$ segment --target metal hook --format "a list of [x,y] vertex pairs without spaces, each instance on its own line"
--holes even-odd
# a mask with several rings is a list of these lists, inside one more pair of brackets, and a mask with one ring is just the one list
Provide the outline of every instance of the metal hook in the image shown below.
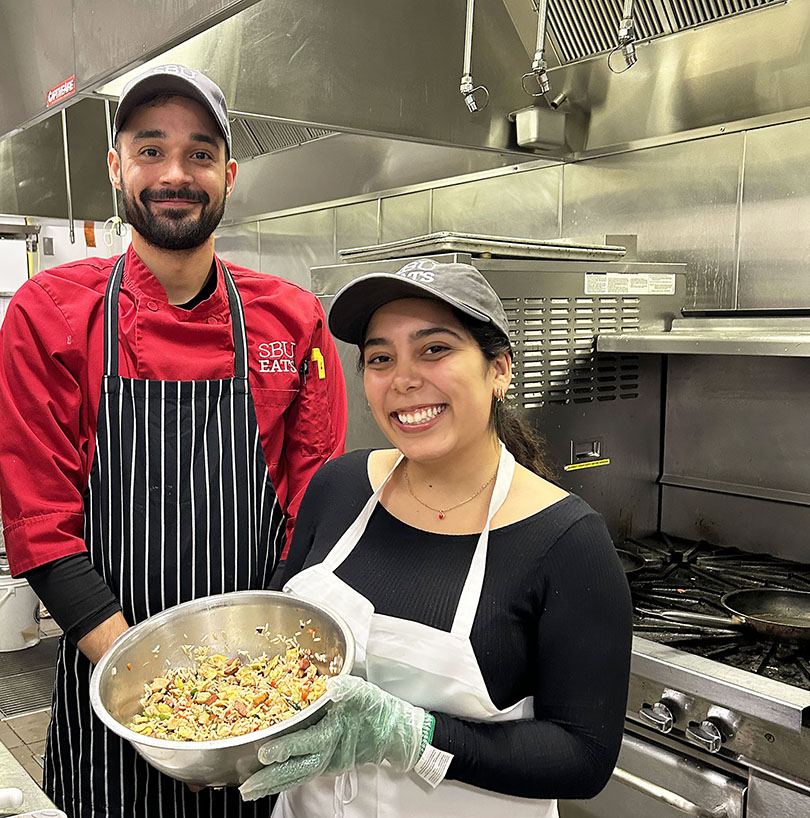
[[[475,113],[484,110],[488,105],[490,96],[487,88],[483,85],[473,86],[471,76],[465,75],[462,79],[460,87],[460,91],[464,97],[464,100],[470,113]],[[484,96],[483,105],[479,105],[478,101],[475,97],[475,93],[483,90]]]
[[[524,92],[528,95],[534,97],[539,97],[544,96],[550,89],[550,84],[545,69],[530,71],[523,75],[521,82]],[[526,82],[529,77],[534,77],[540,90],[537,94],[531,91],[526,87]]]
[[[615,74],[620,74],[626,72],[636,63],[635,50],[632,43],[616,46],[608,53],[607,62],[609,70]],[[611,58],[618,52],[622,53],[626,64],[624,68],[618,70],[613,67],[611,63]],[[628,57],[628,50],[630,54]]]

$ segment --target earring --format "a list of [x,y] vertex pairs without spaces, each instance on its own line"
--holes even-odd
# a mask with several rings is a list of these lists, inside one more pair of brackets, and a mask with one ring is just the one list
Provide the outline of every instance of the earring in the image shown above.
[[496,387],[494,394],[495,399],[500,403],[503,403],[505,399],[505,389],[502,387]]

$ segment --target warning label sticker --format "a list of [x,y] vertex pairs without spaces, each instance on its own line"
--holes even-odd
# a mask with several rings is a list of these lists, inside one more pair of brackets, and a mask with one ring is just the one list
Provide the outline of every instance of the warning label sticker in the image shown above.
[[46,107],[50,107],[65,98],[72,95],[76,92],[75,74],[52,88],[48,92],[46,96]]
[[675,274],[651,273],[635,274],[611,272],[607,273],[585,273],[585,294],[592,295],[674,295],[676,286],[676,278]]
[[573,464],[564,465],[564,471],[571,471],[602,466],[610,465],[610,458],[603,458],[605,459],[596,460]]

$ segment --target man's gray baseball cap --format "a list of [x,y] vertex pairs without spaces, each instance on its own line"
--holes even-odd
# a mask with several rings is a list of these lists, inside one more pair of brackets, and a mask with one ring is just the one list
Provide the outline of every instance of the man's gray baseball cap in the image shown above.
[[113,141],[116,140],[126,120],[133,110],[146,100],[162,93],[173,94],[193,99],[198,102],[211,113],[225,140],[228,158],[231,154],[231,134],[227,106],[224,95],[218,85],[205,75],[196,70],[180,64],[168,64],[154,67],[139,75],[129,82],[122,91],[114,118]]
[[328,321],[331,332],[340,340],[359,345],[363,343],[367,326],[374,312],[386,303],[403,298],[434,298],[444,302],[482,323],[490,323],[509,340],[509,325],[501,300],[481,273],[472,265],[461,263],[439,263],[429,259],[419,259],[409,262],[395,272],[376,272],[357,278],[343,287],[334,298],[329,312]]

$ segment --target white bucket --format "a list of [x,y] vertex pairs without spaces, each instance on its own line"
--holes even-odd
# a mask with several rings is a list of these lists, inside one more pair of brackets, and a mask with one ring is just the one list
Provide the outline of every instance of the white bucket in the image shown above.
[[16,651],[36,645],[40,642],[39,608],[40,602],[33,590],[25,579],[16,579],[9,577],[0,577],[0,652]]

